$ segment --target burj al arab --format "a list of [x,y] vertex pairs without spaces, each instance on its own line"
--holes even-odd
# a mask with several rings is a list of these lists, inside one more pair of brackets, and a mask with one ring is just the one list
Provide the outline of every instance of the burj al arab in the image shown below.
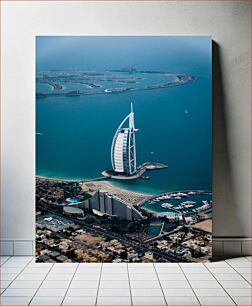
[[123,120],[116,131],[112,142],[111,151],[111,161],[113,170],[117,173],[120,173],[126,175],[132,175],[136,172],[137,168],[136,161],[136,148],[135,133],[139,129],[135,129],[134,120],[134,116],[133,105],[131,102],[131,111]]

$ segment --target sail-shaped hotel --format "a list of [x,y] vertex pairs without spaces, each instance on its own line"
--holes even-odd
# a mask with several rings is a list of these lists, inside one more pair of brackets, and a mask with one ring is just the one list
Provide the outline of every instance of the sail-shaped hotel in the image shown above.
[[125,175],[133,175],[137,171],[136,158],[135,132],[139,129],[135,129],[134,122],[134,116],[133,105],[131,102],[131,112],[126,116],[117,129],[112,142],[111,151],[111,161],[114,172],[119,173]]

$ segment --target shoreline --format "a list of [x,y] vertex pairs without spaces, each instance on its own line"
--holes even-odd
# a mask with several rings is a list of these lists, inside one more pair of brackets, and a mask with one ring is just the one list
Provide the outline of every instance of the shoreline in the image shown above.
[[116,186],[109,182],[105,181],[91,181],[89,182],[83,182],[82,187],[84,189],[96,189],[96,190],[100,189],[105,191],[114,196],[119,198],[124,201],[132,205],[133,204],[140,206],[140,205],[149,200],[154,196],[153,194],[149,194],[138,192],[133,191],[119,187]]
[[[147,193],[135,191],[117,186],[112,183],[105,180],[99,180],[71,179],[55,178],[44,176],[36,175],[36,179],[47,180],[51,181],[74,182],[82,183],[82,189],[103,189],[111,194],[120,198],[132,204],[135,204],[141,207],[144,203],[150,200],[159,196],[164,195],[170,194],[176,192],[189,192],[191,191],[203,193],[206,192],[212,193],[212,191],[207,189],[184,189],[178,190],[166,191],[159,193],[154,194],[152,193]],[[147,209],[150,210],[152,209]]]
[[35,175],[35,178],[48,180],[56,181],[60,181],[75,182],[82,182],[86,180],[84,179],[72,179],[58,178],[46,176],[39,175]]
[[110,182],[106,182],[106,178],[103,180],[91,180],[93,179],[88,180],[82,179],[84,180],[79,180],[56,178],[49,177],[36,175],[36,179],[52,181],[73,182],[77,182],[82,184],[82,189],[103,189],[115,196],[132,204],[135,204],[140,205],[154,196],[156,196],[155,194],[139,192],[119,187]]

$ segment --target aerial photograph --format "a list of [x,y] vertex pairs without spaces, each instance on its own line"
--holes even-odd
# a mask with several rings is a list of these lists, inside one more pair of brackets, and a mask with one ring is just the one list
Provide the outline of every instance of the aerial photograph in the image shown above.
[[36,36],[36,185],[35,197],[36,221],[36,262],[132,263],[173,262],[209,262],[212,257],[212,39],[208,36]]

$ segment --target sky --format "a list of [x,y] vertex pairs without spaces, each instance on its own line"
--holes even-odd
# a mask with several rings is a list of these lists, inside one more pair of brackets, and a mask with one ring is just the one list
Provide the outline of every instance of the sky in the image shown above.
[[177,67],[180,62],[182,67],[186,67],[189,58],[194,60],[199,63],[208,61],[211,62],[211,46],[212,42],[211,37],[207,36],[36,36],[36,62],[37,70],[56,69],[113,69],[117,69],[128,65],[135,66],[139,69],[160,69],[161,62],[164,69],[172,66],[173,61]]

